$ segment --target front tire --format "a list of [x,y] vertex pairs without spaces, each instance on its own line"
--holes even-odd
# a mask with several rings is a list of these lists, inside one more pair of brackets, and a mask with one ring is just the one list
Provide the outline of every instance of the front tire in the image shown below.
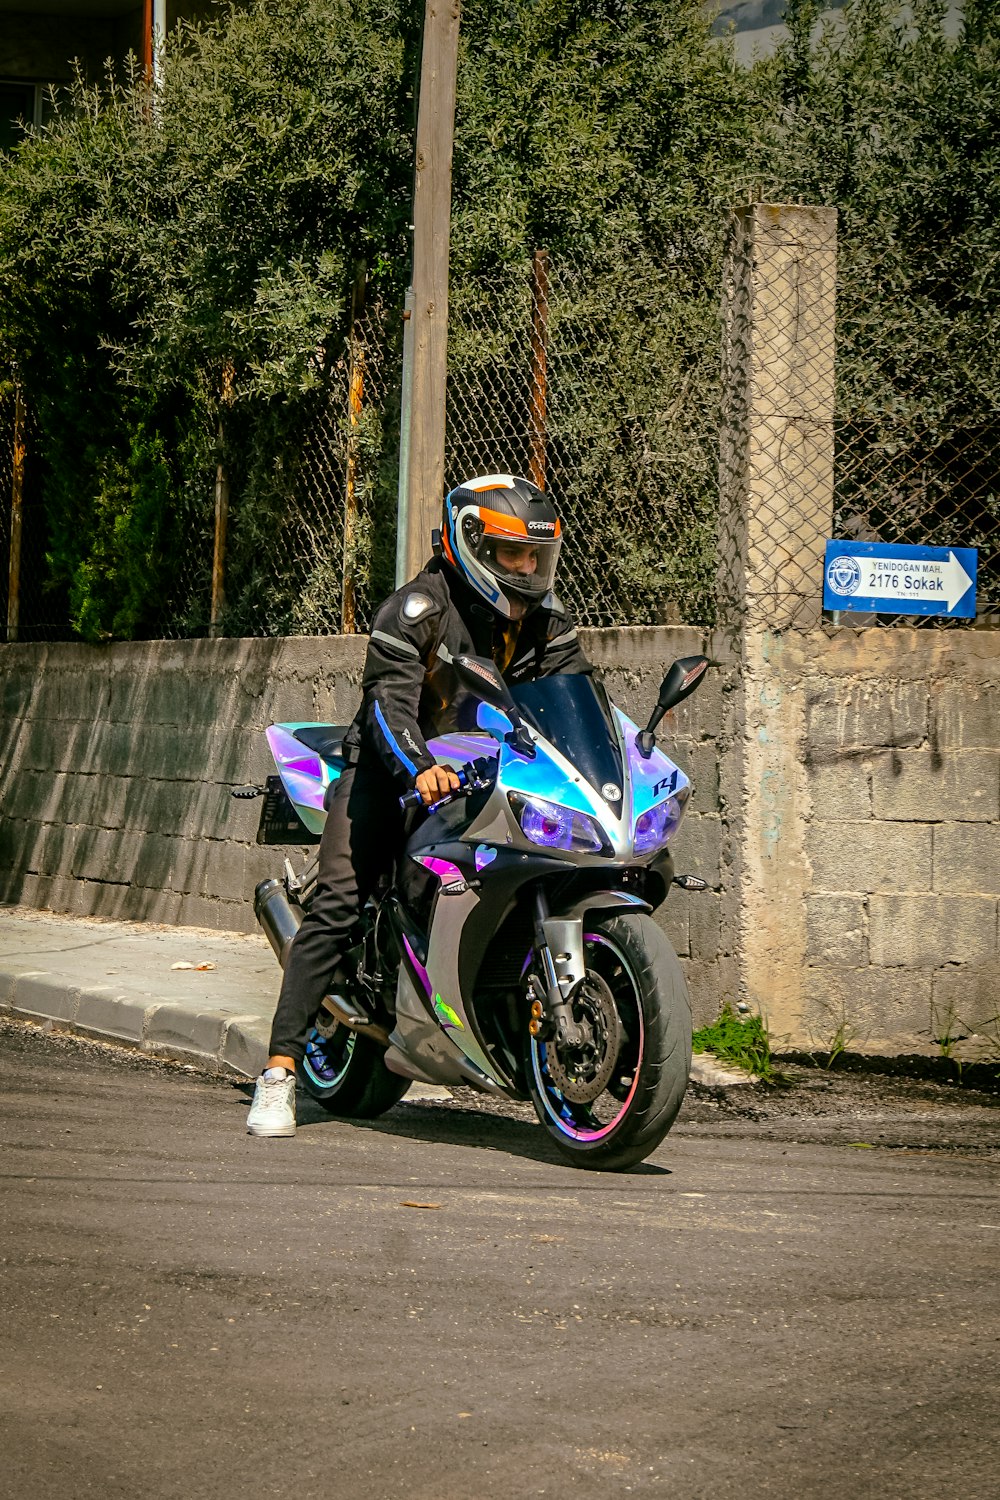
[[383,1049],[370,1039],[350,1028],[338,1023],[328,1038],[323,1038],[314,1026],[309,1032],[300,1077],[306,1092],[330,1113],[348,1118],[369,1119],[379,1117],[403,1098],[411,1081],[392,1073],[385,1066]]
[[574,1018],[589,1020],[599,1045],[587,1057],[561,1049],[551,1040],[527,1038],[526,1065],[528,1088],[537,1116],[562,1154],[573,1165],[596,1170],[624,1170],[643,1160],[658,1146],[674,1122],[686,1090],[691,1060],[691,1014],[686,982],[670,943],[649,915],[631,915],[585,919],[584,946],[588,974],[574,1001]]

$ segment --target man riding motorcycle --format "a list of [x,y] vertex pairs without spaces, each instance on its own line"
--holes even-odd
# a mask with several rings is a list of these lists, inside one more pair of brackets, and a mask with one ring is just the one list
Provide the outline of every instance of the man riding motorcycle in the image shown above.
[[246,1129],[255,1136],[289,1136],[295,1133],[295,1068],[302,1063],[307,1037],[325,995],[338,988],[338,968],[367,899],[401,850],[404,828],[398,797],[415,785],[426,807],[459,785],[455,771],[433,762],[425,740],[457,728],[474,728],[474,711],[462,694],[450,664],[455,656],[467,654],[491,658],[511,685],[558,673],[585,673],[592,670],[578,642],[576,626],[552,591],[562,537],[559,520],[548,498],[529,481],[509,474],[474,477],[445,497],[441,550],[413,580],[390,596],[377,613],[370,637],[362,683],[363,702],[344,740],[346,767],[336,784],[320,844],[317,892],[292,944],[273,1021],[267,1065],[257,1081]]

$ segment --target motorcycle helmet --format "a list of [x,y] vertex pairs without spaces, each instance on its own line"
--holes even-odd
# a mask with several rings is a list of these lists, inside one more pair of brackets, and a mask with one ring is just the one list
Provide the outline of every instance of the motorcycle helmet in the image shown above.
[[527,608],[541,603],[552,588],[562,542],[560,522],[547,496],[526,479],[501,473],[469,479],[449,492],[445,499],[441,544],[444,558],[501,617],[516,618]]

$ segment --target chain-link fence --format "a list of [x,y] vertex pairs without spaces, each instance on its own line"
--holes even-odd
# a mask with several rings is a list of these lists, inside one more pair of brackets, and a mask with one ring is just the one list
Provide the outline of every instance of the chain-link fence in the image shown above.
[[400,311],[376,302],[357,314],[339,355],[328,362],[323,382],[284,429],[273,455],[260,443],[253,463],[245,466],[233,488],[225,570],[225,608],[220,617],[222,633],[247,635],[351,633],[368,629],[375,606],[393,586],[397,497],[402,323]]
[[69,632],[65,592],[51,583],[46,556],[46,529],[38,428],[29,405],[25,402],[13,370],[0,377],[0,631],[3,639],[27,641],[64,638]]
[[563,246],[541,251],[488,282],[459,283],[453,288],[449,353],[447,480],[452,484],[479,472],[520,472],[547,488],[563,521],[565,535],[559,590],[581,623],[596,626],[681,620],[709,625],[714,617],[714,594],[720,339],[718,277],[722,240],[692,233],[683,241],[616,240],[613,248]]
[[15,502],[14,489],[15,396],[12,390],[9,394],[0,393],[0,621],[7,632],[10,623],[9,606],[9,588],[12,520]]
[[[398,465],[402,323],[400,311],[377,303],[359,312],[337,354],[317,353],[324,377],[296,406],[279,410],[221,402],[218,430],[189,436],[184,453],[174,453],[174,524],[170,539],[153,539],[169,549],[156,597],[149,600],[141,635],[166,638],[340,633],[367,629],[375,606],[393,586]],[[77,633],[70,587],[55,584],[46,528],[44,444],[26,404],[16,420],[13,380],[0,402],[0,623],[8,640],[72,639]],[[8,607],[12,516],[21,515],[20,547],[15,540],[14,573],[21,585],[12,616]],[[14,483],[14,452],[19,440],[25,451],[21,483]]]
[[[722,368],[725,217],[708,215],[678,231],[640,229],[607,247],[562,242],[479,275],[456,268],[451,287],[446,481],[450,486],[477,473],[518,471],[545,485],[565,523],[559,591],[582,624],[599,626],[672,622],[709,626],[739,614],[746,600],[719,562],[720,440],[733,399],[734,370]],[[221,409],[220,433],[209,434],[180,484],[181,540],[146,633],[168,636],[297,634],[365,630],[394,578],[403,328],[401,309],[359,300],[349,336],[332,356],[316,354],[323,380],[292,411]],[[787,423],[781,401],[780,443],[759,438],[756,566],[771,570],[773,596],[815,597],[822,584],[788,517],[819,506],[809,525],[837,538],[979,548],[979,623],[994,623],[1000,613],[1000,422],[984,344],[962,299],[928,308],[927,290],[895,288],[889,297],[867,245],[865,263],[848,235],[841,250],[831,451],[799,442],[808,427]],[[73,637],[67,589],[49,588],[43,496],[44,460],[27,411],[18,624],[7,638]],[[0,599],[6,619],[13,474],[14,400],[0,400]],[[762,377],[779,389],[787,374],[779,333],[760,352]],[[832,302],[813,340],[832,352]]]
[[[839,261],[836,417],[836,485],[834,537],[855,541],[978,549],[977,614],[980,623],[1000,623],[1000,403],[996,383],[997,333],[1000,322],[1000,298],[984,300],[971,287],[951,281],[943,265],[936,275],[900,285],[892,244],[874,246],[851,225],[841,228]],[[899,617],[879,616],[883,624],[902,618],[909,624],[940,624],[941,617]]]

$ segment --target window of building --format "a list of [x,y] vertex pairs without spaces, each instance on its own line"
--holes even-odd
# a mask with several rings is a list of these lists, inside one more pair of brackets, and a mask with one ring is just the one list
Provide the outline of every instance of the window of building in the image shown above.
[[36,85],[28,83],[0,81],[0,149],[8,150],[22,138],[25,126],[36,123]]
[[26,127],[41,124],[43,116],[43,87],[35,83],[0,79],[0,150],[9,150],[22,139]]

